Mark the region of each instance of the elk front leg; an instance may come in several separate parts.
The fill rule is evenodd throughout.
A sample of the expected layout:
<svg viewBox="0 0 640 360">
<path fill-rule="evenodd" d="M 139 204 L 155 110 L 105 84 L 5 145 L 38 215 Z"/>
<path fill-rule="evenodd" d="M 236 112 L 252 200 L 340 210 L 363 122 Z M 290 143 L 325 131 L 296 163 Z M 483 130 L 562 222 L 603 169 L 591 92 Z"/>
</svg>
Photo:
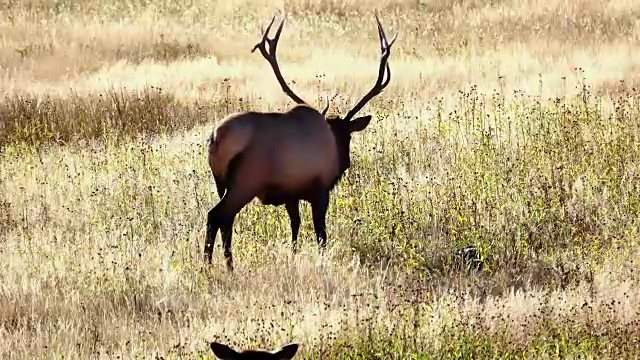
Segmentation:
<svg viewBox="0 0 640 360">
<path fill-rule="evenodd" d="M 299 208 L 299 201 L 295 200 L 297 201 L 292 201 L 285 204 L 286 209 L 289 216 L 292 234 L 292 248 L 294 255 L 297 251 L 297 241 L 300 227 L 301 223 Z"/>
<path fill-rule="evenodd" d="M 326 229 L 326 213 L 328 208 L 329 200 L 329 194 L 325 192 L 321 192 L 311 204 L 312 210 L 312 215 L 314 227 L 315 232 L 318 245 L 321 251 L 325 249 L 326 245 L 327 236 Z"/>
</svg>

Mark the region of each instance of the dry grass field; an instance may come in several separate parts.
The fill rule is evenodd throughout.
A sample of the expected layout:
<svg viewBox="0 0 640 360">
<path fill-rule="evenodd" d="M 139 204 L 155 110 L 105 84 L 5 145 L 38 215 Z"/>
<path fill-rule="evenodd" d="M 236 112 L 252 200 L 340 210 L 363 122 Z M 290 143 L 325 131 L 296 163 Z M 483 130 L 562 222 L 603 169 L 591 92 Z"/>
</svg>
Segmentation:
<svg viewBox="0 0 640 360">
<path fill-rule="evenodd" d="M 99 0 L 1 0 L 0 5 L 0 357 L 4 359 L 52 358 L 213 358 L 208 343 L 217 340 L 238 348 L 276 348 L 292 341 L 302 344 L 296 359 L 501 359 L 529 358 L 640 359 L 640 4 L 631 0 Z M 228 113 L 243 110 L 283 110 L 293 104 L 281 91 L 265 59 L 250 50 L 273 15 L 288 14 L 278 50 L 281 69 L 293 90 L 319 108 L 332 97 L 330 112 L 344 114 L 375 82 L 379 53 L 374 15 L 377 10 L 388 36 L 399 33 L 390 58 L 392 77 L 389 87 L 361 111 L 375 116 L 367 130 L 354 136 L 352 167 L 333 193 L 328 215 L 328 249 L 322 257 L 317 251 L 308 204 L 303 205 L 298 255 L 291 254 L 289 222 L 285 210 L 252 203 L 239 214 L 234 229 L 235 273 L 227 273 L 218 238 L 211 267 L 203 264 L 206 213 L 218 200 L 206 159 L 206 140 L 215 123 Z M 478 248 L 485 266 L 479 271 L 459 266 L 451 252 L 469 244 Z"/>
</svg>

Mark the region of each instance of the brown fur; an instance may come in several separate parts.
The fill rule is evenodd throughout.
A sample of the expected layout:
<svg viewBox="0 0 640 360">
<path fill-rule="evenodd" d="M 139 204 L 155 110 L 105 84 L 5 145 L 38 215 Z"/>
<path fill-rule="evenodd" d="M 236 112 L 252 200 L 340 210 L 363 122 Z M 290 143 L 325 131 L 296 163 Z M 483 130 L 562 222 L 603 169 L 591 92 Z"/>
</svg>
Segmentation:
<svg viewBox="0 0 640 360">
<path fill-rule="evenodd" d="M 306 105 L 298 105 L 286 112 L 262 114 L 251 112 L 233 114 L 224 119 L 212 133 L 209 148 L 208 159 L 211 170 L 216 179 L 228 184 L 227 173 L 230 161 L 237 155 L 242 153 L 243 163 L 235 175 L 242 179 L 260 201 L 265 205 L 265 196 L 272 190 L 295 194 L 304 193 L 311 184 L 322 187 L 329 187 L 336 179 L 339 165 L 335 139 L 325 118 L 316 110 Z"/>
</svg>

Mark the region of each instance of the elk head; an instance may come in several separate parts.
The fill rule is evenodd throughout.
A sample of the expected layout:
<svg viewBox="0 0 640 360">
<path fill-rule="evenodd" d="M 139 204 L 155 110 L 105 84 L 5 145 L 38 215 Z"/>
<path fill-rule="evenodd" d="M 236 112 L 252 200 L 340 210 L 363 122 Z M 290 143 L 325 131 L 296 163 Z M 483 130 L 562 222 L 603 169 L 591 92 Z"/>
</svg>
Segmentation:
<svg viewBox="0 0 640 360">
<path fill-rule="evenodd" d="M 381 54 L 377 80 L 371 89 L 344 117 L 334 116 L 327 119 L 335 137 L 340 159 L 340 172 L 341 176 L 351 165 L 350 150 L 351 134 L 364 130 L 369 124 L 372 117 L 369 115 L 353 118 L 369 101 L 382 92 L 389 84 L 391 77 L 390 67 L 388 61 L 391 52 L 391 48 L 397 38 L 397 33 L 389 42 L 377 14 L 375 16 L 377 24 Z M 273 38 L 266 37 L 275 19 L 275 15 L 265 30 L 261 39 L 251 50 L 253 52 L 258 49 L 271 66 L 276 77 L 283 91 L 294 101 L 298 104 L 308 104 L 294 93 L 287 85 L 277 64 L 276 53 L 278 43 L 286 17 L 282 19 Z M 325 117 L 329 106 L 329 100 L 321 113 Z M 266 50 L 266 44 L 270 46 Z"/>
<path fill-rule="evenodd" d="M 238 352 L 224 344 L 214 342 L 210 343 L 210 347 L 216 357 L 222 360 L 288 360 L 293 358 L 297 352 L 298 348 L 298 344 L 290 344 L 285 346 L 278 350 L 270 352 L 257 350 L 247 350 L 240 352 Z"/>
</svg>

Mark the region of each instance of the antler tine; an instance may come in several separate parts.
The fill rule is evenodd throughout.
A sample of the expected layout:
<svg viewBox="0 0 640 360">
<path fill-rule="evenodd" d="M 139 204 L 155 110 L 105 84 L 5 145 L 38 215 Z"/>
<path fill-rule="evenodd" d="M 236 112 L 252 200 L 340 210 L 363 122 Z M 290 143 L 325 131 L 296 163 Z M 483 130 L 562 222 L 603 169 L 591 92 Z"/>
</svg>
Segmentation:
<svg viewBox="0 0 640 360">
<path fill-rule="evenodd" d="M 378 29 L 381 45 L 381 50 L 382 54 L 384 54 L 384 50 L 389 50 L 390 52 L 390 47 L 392 46 L 395 41 L 397 37 L 397 32 L 394 36 L 394 37 L 391 42 L 388 41 L 384 32 L 384 30 L 380 22 L 378 15 L 376 14 L 375 16 L 376 18 Z"/>
<path fill-rule="evenodd" d="M 372 89 L 348 112 L 344 119 L 349 122 L 361 108 L 374 97 L 379 94 L 389 84 L 391 77 L 390 67 L 388 61 L 391 51 L 391 47 L 397 39 L 397 32 L 394 36 L 391 42 L 388 41 L 385 34 L 377 14 L 375 14 L 376 18 L 380 42 L 381 54 L 378 76 L 377 80 Z"/>
<path fill-rule="evenodd" d="M 296 95 L 286 83 L 278 65 L 276 54 L 278 42 L 281 34 L 286 16 L 283 17 L 273 38 L 269 39 L 268 34 L 275 20 L 275 14 L 274 16 L 264 32 L 260 41 L 251 50 L 252 54 L 257 49 L 259 49 L 262 55 L 269 63 L 273 71 L 275 76 L 283 91 L 287 95 L 295 102 L 298 104 L 308 104 L 302 99 Z M 267 51 L 266 45 L 268 42 L 269 48 Z"/>
<path fill-rule="evenodd" d="M 269 40 L 267 37 L 272 25 L 275 20 L 275 14 L 266 29 L 266 31 L 262 26 L 261 28 L 261 32 L 262 30 L 263 34 L 260 41 L 255 45 L 254 46 L 251 51 L 253 53 L 258 47 L 261 51 L 264 49 L 263 55 L 265 55 L 266 49 L 263 45 Z M 284 18 L 281 23 L 281 27 L 284 20 Z M 270 47 L 271 49 L 271 45 L 270 43 Z"/>
</svg>

